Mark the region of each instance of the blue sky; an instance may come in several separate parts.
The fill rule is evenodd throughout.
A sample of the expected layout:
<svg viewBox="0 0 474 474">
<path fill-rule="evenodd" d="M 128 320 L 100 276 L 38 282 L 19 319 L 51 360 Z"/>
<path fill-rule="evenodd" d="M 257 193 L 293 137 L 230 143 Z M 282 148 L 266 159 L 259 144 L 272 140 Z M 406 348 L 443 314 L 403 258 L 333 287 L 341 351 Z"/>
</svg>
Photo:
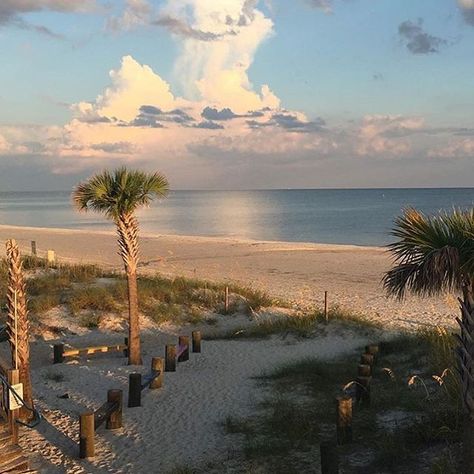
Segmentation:
<svg viewBox="0 0 474 474">
<path fill-rule="evenodd" d="M 123 163 L 166 170 L 178 188 L 222 188 L 223 179 L 232 188 L 258 187 L 459 186 L 472 184 L 474 147 L 473 90 L 474 66 L 474 0 L 300 0 L 296 1 L 208 0 L 127 1 L 105 2 L 98 0 L 4 0 L 0 6 L 0 172 L 0 185 L 13 186 L 6 173 L 19 177 L 18 187 L 62 187 L 95 170 Z M 232 119 L 212 121 L 203 116 L 204 107 L 232 110 Z M 40 182 L 20 178 L 25 168 L 37 169 Z M 178 109 L 186 112 L 190 119 L 184 122 L 165 114 Z M 148 105 L 165 113 L 151 117 L 140 108 Z"/>
</svg>

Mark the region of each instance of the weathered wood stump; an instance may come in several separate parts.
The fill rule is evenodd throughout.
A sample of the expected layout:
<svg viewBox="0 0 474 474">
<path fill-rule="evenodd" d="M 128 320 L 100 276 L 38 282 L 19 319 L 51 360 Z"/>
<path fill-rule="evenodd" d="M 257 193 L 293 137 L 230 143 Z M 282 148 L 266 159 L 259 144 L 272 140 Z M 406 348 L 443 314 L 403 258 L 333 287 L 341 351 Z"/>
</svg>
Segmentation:
<svg viewBox="0 0 474 474">
<path fill-rule="evenodd" d="M 347 444 L 352 442 L 352 398 L 349 396 L 344 396 L 336 398 L 336 415 L 337 441 L 339 445 Z"/>
</svg>

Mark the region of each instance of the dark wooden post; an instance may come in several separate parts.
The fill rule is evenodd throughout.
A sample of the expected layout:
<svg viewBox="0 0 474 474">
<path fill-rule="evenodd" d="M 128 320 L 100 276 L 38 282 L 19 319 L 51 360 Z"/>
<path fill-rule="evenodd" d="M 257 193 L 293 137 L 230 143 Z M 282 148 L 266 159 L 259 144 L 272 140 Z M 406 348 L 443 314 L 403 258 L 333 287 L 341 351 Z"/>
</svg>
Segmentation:
<svg viewBox="0 0 474 474">
<path fill-rule="evenodd" d="M 324 296 L 324 315 L 326 323 L 330 322 L 329 321 L 328 310 L 328 293 L 329 292 L 325 291 Z"/>
<path fill-rule="evenodd" d="M 360 364 L 361 362 L 361 364 L 373 366 L 374 364 L 374 356 L 371 354 L 365 353 L 361 355 Z"/>
<path fill-rule="evenodd" d="M 53 364 L 65 362 L 64 361 L 64 345 L 65 344 L 62 343 L 58 344 L 54 344 L 53 349 Z"/>
<path fill-rule="evenodd" d="M 337 421 L 336 425 L 337 427 L 337 441 L 339 445 L 347 444 L 352 442 L 352 398 L 348 396 L 344 396 L 340 397 L 337 397 L 336 402 L 337 411 L 336 409 Z"/>
<path fill-rule="evenodd" d="M 189 359 L 189 336 L 179 336 L 179 346 L 185 346 L 186 348 L 182 354 L 178 357 L 178 362 L 182 362 L 190 360 Z"/>
<path fill-rule="evenodd" d="M 332 443 L 327 442 L 320 445 L 321 465 L 321 474 L 339 474 L 339 461 L 338 450 L 336 445 Z"/>
<path fill-rule="evenodd" d="M 129 344 L 128 337 L 125 337 L 124 340 L 124 344 L 126 347 L 123 351 L 123 353 L 124 357 L 128 357 L 129 353 L 129 348 L 128 350 Z"/>
<path fill-rule="evenodd" d="M 117 429 L 122 428 L 122 410 L 123 394 L 122 390 L 116 389 L 112 389 L 107 392 L 107 402 L 117 403 L 118 405 L 116 409 L 110 413 L 110 415 L 107 419 L 106 425 L 106 429 L 114 430 Z"/>
<path fill-rule="evenodd" d="M 37 256 L 37 252 L 36 241 L 31 241 L 31 254 L 34 258 L 35 257 Z"/>
<path fill-rule="evenodd" d="M 229 311 L 229 288 L 227 285 L 225 288 L 225 313 L 226 315 Z"/>
<path fill-rule="evenodd" d="M 360 376 L 356 378 L 357 385 L 356 396 L 356 401 L 362 404 L 362 405 L 369 406 L 371 397 L 370 391 L 371 377 L 366 377 Z"/>
<path fill-rule="evenodd" d="M 152 372 L 155 371 L 159 371 L 160 373 L 161 374 L 154 379 L 153 380 L 150 385 L 150 389 L 156 389 L 161 388 L 163 384 L 164 374 L 164 362 L 163 358 L 154 358 L 156 357 L 152 358 L 151 367 Z"/>
<path fill-rule="evenodd" d="M 176 370 L 176 346 L 174 345 L 166 345 L 165 350 L 165 371 L 168 372 L 175 372 Z"/>
<path fill-rule="evenodd" d="M 141 407 L 142 375 L 139 373 L 133 373 L 129 375 L 129 387 L 128 408 L 136 407 Z"/>
<path fill-rule="evenodd" d="M 80 438 L 79 453 L 81 459 L 92 457 L 94 457 L 95 453 L 95 444 L 94 440 L 95 436 L 94 417 L 94 412 L 89 412 L 80 415 Z"/>
<path fill-rule="evenodd" d="M 370 365 L 363 364 L 359 364 L 358 367 L 358 376 L 366 377 L 370 377 L 372 374 L 372 369 Z"/>
<path fill-rule="evenodd" d="M 192 334 L 192 352 L 195 353 L 200 353 L 201 351 L 201 332 L 199 331 L 193 331 Z"/>
<path fill-rule="evenodd" d="M 10 410 L 10 406 L 8 406 L 8 417 L 10 430 L 12 434 L 12 441 L 16 444 L 18 443 L 19 435 L 19 426 L 16 421 L 20 416 L 20 409 Z M 19 370 L 15 369 L 9 369 L 7 372 L 8 383 L 13 386 L 20 383 L 20 379 Z M 8 389 L 8 399 L 10 394 Z"/>
<path fill-rule="evenodd" d="M 366 345 L 366 353 L 374 356 L 374 361 L 375 363 L 377 359 L 379 354 L 379 346 L 376 344 Z"/>
</svg>

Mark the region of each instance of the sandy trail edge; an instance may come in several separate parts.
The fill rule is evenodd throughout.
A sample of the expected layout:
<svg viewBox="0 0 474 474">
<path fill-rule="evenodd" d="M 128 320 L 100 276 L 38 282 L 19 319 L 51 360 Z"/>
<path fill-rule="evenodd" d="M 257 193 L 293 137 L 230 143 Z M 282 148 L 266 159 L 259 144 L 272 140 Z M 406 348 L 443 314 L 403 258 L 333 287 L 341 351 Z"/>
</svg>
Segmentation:
<svg viewBox="0 0 474 474">
<path fill-rule="evenodd" d="M 228 238 L 195 237 L 143 234 L 141 240 L 141 260 L 140 271 L 144 273 L 159 272 L 164 275 L 173 276 L 199 277 L 215 281 L 230 281 L 262 289 L 275 296 L 306 306 L 321 306 L 324 292 L 329 291 L 330 305 L 336 305 L 353 312 L 358 312 L 392 327 L 417 328 L 421 326 L 454 325 L 454 316 L 458 310 L 455 298 L 449 295 L 438 298 L 423 299 L 410 297 L 402 303 L 387 298 L 381 284 L 382 275 L 390 268 L 391 260 L 385 249 L 377 247 L 363 247 L 344 245 L 236 240 Z M 45 255 L 46 249 L 55 249 L 59 261 L 96 263 L 110 268 L 121 268 L 121 262 L 117 254 L 114 231 L 100 231 L 0 226 L 0 241 L 10 238 L 16 238 L 25 253 L 30 253 L 30 240 L 36 240 L 40 255 Z M 3 244 L 0 253 L 4 252 Z"/>
</svg>

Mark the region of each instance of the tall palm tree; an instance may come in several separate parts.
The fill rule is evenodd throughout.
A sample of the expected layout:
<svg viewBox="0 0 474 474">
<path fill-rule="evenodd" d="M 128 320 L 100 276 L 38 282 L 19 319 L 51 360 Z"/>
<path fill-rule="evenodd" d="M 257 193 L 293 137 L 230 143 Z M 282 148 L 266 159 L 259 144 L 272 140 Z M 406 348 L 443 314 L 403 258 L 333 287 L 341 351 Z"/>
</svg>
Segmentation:
<svg viewBox="0 0 474 474">
<path fill-rule="evenodd" d="M 465 413 L 464 419 L 463 454 L 463 469 L 465 473 L 474 474 L 474 209 L 465 211 L 455 210 L 450 213 L 440 213 L 434 216 L 428 216 L 414 209 L 407 209 L 402 216 L 397 219 L 392 234 L 399 240 L 388 246 L 395 259 L 394 267 L 384 276 L 384 286 L 389 293 L 403 298 L 407 290 L 420 295 L 430 296 L 447 291 L 456 292 L 462 296 L 459 300 L 461 316 L 456 318 L 460 328 L 457 351 L 461 384 L 463 406 Z"/>
<path fill-rule="evenodd" d="M 104 171 L 79 184 L 73 191 L 73 200 L 78 210 L 86 212 L 91 210 L 103 214 L 115 223 L 118 236 L 119 253 L 123 261 L 127 277 L 129 308 L 129 364 L 136 365 L 141 364 L 140 334 L 139 323 L 137 281 L 137 269 L 139 254 L 139 246 L 138 239 L 139 227 L 135 212 L 138 208 L 149 205 L 153 199 L 166 196 L 168 189 L 168 181 L 161 173 L 147 173 L 136 170 L 129 170 L 125 166 L 111 172 Z"/>
<path fill-rule="evenodd" d="M 19 380 L 23 385 L 23 398 L 29 407 L 33 407 L 32 388 L 30 374 L 30 348 L 29 339 L 30 335 L 25 283 L 24 278 L 21 258 L 18 246 L 15 240 L 7 240 L 6 245 L 6 252 L 8 268 L 8 287 L 7 302 L 8 314 L 7 325 L 12 357 L 13 367 L 18 369 L 19 373 Z M 26 421 L 31 418 L 31 411 L 23 407 L 20 409 L 20 418 Z"/>
</svg>

